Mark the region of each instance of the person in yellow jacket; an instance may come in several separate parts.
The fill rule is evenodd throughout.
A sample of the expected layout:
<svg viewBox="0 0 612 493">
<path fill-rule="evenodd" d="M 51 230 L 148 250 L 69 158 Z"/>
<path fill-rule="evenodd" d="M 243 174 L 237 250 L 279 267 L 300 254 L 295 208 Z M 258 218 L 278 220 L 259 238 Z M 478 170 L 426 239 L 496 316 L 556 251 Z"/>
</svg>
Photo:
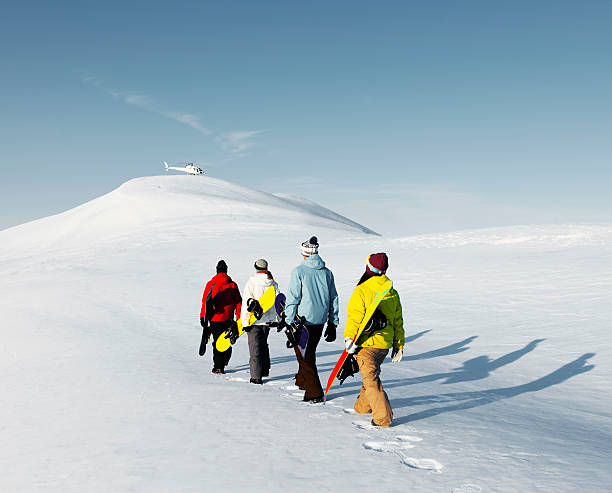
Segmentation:
<svg viewBox="0 0 612 493">
<path fill-rule="evenodd" d="M 344 333 L 346 349 L 349 354 L 354 354 L 363 380 L 361 391 L 354 406 L 355 411 L 361 414 L 372 414 L 372 425 L 387 427 L 391 425 L 393 414 L 388 398 L 383 388 L 380 378 L 380 366 L 392 347 L 392 362 L 399 362 L 402 358 L 404 342 L 404 334 L 402 310 L 399 295 L 385 274 L 388 267 L 388 256 L 384 253 L 377 253 L 369 256 L 366 263 L 366 269 L 348 302 L 347 311 L 347 320 Z M 383 297 L 375 313 L 360 336 L 354 341 L 365 316 L 368 307 L 372 306 L 377 295 L 381 295 L 389 287 L 391 287 Z"/>
</svg>

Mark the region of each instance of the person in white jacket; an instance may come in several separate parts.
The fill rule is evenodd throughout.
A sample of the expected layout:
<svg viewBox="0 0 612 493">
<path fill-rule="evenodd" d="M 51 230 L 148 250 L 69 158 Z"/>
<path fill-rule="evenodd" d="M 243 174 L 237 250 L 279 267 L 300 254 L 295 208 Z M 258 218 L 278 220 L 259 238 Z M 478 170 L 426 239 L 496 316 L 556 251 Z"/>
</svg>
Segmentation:
<svg viewBox="0 0 612 493">
<path fill-rule="evenodd" d="M 278 286 L 268 268 L 268 262 L 263 259 L 258 259 L 254 265 L 256 272 L 247 282 L 243 292 L 243 299 L 245 303 L 241 317 L 243 326 L 248 335 L 248 341 L 250 356 L 250 383 L 259 384 L 263 383 L 262 377 L 269 377 L 270 365 L 270 358 L 267 340 L 270 330 L 267 322 L 278 322 L 279 318 L 274 307 L 264 312 L 263 316 L 258 320 L 249 329 L 248 320 L 250 313 L 246 310 L 246 305 L 249 299 L 258 300 L 270 286 L 274 286 L 275 296 L 278 295 Z"/>
</svg>

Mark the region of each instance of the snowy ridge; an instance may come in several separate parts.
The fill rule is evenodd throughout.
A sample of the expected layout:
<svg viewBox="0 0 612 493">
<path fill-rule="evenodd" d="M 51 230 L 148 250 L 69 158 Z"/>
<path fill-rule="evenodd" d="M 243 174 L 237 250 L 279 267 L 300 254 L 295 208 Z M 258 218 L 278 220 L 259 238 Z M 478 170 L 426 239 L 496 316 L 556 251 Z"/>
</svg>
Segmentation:
<svg viewBox="0 0 612 493">
<path fill-rule="evenodd" d="M 44 249 L 67 247 L 89 247 L 93 244 L 141 235 L 149 236 L 151 240 L 156 240 L 159 233 L 187 232 L 195 237 L 203 234 L 267 230 L 278 228 L 290 230 L 305 225 L 376 235 L 374 231 L 329 210 L 313 202 L 296 198 L 285 198 L 245 187 L 219 179 L 207 177 L 177 176 L 153 176 L 133 179 L 107 194 L 65 212 L 0 231 L 0 240 L 4 245 L 2 256 L 24 250 L 31 254 Z"/>
<path fill-rule="evenodd" d="M 320 216 L 342 224 L 346 224 L 362 231 L 367 234 L 380 235 L 372 230 L 363 226 L 312 201 L 304 198 L 287 194 L 278 193 L 274 195 L 299 208 L 307 209 Z"/>
</svg>

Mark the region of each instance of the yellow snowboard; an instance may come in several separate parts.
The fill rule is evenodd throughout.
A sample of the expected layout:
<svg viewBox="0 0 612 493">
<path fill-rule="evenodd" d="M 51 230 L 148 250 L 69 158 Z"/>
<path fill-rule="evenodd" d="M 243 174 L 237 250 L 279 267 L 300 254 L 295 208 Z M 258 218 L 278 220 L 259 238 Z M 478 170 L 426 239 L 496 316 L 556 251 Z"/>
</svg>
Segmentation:
<svg viewBox="0 0 612 493">
<path fill-rule="evenodd" d="M 258 300 L 259 303 L 264 313 L 274 307 L 275 300 L 276 296 L 274 286 L 275 285 L 271 285 Z M 228 331 L 224 331 L 218 338 L 216 342 L 216 348 L 219 352 L 223 352 L 230 348 L 231 344 L 228 335 Z M 244 331 L 241 318 L 237 320 L 238 332 L 238 338 Z M 249 312 L 249 326 L 258 321 L 254 314 Z M 242 309 L 246 309 L 246 301 L 245 302 Z"/>
</svg>

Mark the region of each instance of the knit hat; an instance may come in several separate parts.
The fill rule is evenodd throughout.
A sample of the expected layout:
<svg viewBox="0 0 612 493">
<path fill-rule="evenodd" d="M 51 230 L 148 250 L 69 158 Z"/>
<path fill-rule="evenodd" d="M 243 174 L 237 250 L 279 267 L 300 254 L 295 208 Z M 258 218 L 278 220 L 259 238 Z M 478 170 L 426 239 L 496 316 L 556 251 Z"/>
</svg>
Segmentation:
<svg viewBox="0 0 612 493">
<path fill-rule="evenodd" d="M 260 259 L 255 262 L 254 266 L 256 270 L 264 270 L 264 271 L 268 269 L 268 262 L 264 259 Z"/>
<path fill-rule="evenodd" d="M 318 254 L 318 250 L 319 244 L 316 236 L 312 236 L 309 240 L 302 243 L 301 246 L 301 252 L 304 257 L 308 257 L 314 254 Z"/>
<path fill-rule="evenodd" d="M 373 275 L 380 275 L 384 274 L 388 268 L 388 258 L 386 253 L 376 253 L 369 256 L 366 262 L 366 273 Z"/>
<path fill-rule="evenodd" d="M 225 261 L 223 260 L 219 260 L 216 267 L 216 272 L 219 273 L 224 272 L 222 273 L 227 273 L 227 265 Z"/>
</svg>

